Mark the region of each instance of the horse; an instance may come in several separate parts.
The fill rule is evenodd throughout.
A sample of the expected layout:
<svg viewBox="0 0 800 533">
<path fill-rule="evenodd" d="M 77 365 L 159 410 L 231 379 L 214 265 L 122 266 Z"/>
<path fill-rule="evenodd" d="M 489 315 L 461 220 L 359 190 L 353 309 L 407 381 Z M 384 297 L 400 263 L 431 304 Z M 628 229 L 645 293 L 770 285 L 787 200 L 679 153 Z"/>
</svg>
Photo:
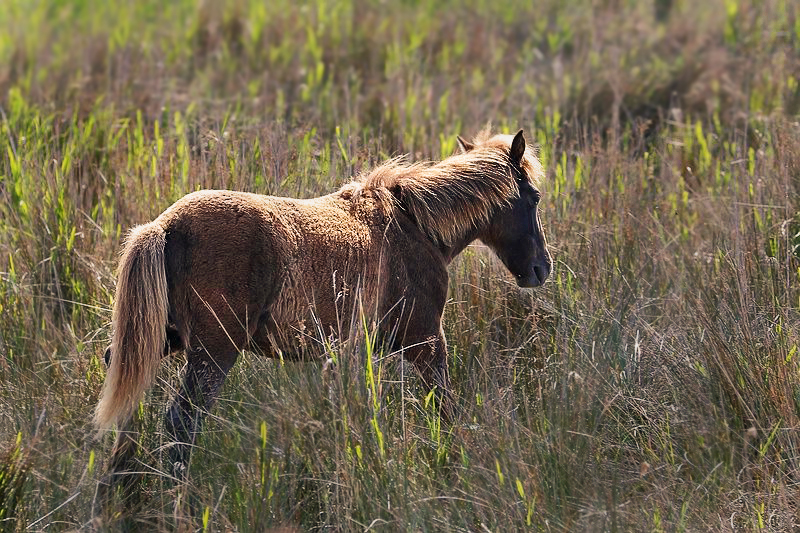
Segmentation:
<svg viewBox="0 0 800 533">
<path fill-rule="evenodd" d="M 182 349 L 187 357 L 181 384 L 166 414 L 165 429 L 173 443 L 167 452 L 174 477 L 186 476 L 193 441 L 241 350 L 257 350 L 269 356 L 292 357 L 307 323 L 313 322 L 321 332 L 347 335 L 349 317 L 359 308 L 373 310 L 380 319 L 378 330 L 389 339 L 389 349 L 400 352 L 417 370 L 424 386 L 435 391 L 443 413 L 451 417 L 453 401 L 447 365 L 447 349 L 442 323 L 448 285 L 448 264 L 475 239 L 484 242 L 500 259 L 521 288 L 538 287 L 547 280 L 552 264 L 537 209 L 542 166 L 520 130 L 515 136 L 482 132 L 472 143 L 458 136 L 459 152 L 438 162 L 408 163 L 394 157 L 324 197 L 296 199 L 222 190 L 203 190 L 185 195 L 151 222 L 131 229 L 124 243 L 118 269 L 107 374 L 93 420 L 100 433 L 116 425 L 119 429 L 108 468 L 111 477 L 132 470 L 137 443 L 133 414 L 143 393 L 152 385 L 162 357 Z"/>
</svg>

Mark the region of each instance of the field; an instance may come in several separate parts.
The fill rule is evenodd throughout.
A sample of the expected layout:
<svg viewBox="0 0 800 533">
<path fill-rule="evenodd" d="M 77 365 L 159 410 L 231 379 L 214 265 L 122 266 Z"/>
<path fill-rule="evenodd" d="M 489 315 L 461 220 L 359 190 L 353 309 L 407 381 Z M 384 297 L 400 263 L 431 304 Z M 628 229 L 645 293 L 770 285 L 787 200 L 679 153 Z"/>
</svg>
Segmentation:
<svg viewBox="0 0 800 533">
<path fill-rule="evenodd" d="M 557 0 L 381 1 L 374 0 L 109 2 L 4 0 L 0 19 L 0 530 L 361 531 L 788 531 L 800 526 L 800 8 L 790 0 Z M 330 381 L 316 364 L 291 364 L 244 353 L 232 372 L 193 454 L 188 483 L 175 485 L 162 472 L 163 408 L 176 383 L 182 357 L 170 358 L 141 408 L 143 480 L 133 514 L 100 515 L 95 494 L 114 436 L 96 437 L 90 419 L 103 381 L 118 249 L 128 227 L 150 220 L 183 194 L 201 188 L 225 188 L 302 198 L 326 194 L 387 157 L 408 153 L 411 160 L 441 159 L 455 152 L 457 134 L 470 138 L 489 123 L 500 133 L 524 128 L 546 168 L 541 215 L 554 260 L 553 276 L 540 290 L 519 290 L 500 262 L 478 242 L 452 263 L 445 329 L 461 419 L 452 428 L 439 423 L 414 372 L 395 355 L 373 349 L 370 330 L 328 348 L 340 364 Z"/>
</svg>

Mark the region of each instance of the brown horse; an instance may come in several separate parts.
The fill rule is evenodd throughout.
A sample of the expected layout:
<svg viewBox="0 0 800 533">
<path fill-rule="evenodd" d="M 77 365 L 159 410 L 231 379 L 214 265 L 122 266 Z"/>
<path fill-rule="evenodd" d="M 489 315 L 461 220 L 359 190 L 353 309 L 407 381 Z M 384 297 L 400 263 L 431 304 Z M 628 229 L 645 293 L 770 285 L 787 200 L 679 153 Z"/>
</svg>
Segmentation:
<svg viewBox="0 0 800 533">
<path fill-rule="evenodd" d="M 166 430 L 175 441 L 169 452 L 174 475 L 184 475 L 193 441 L 204 412 L 210 408 L 241 349 L 258 349 L 269 355 L 290 355 L 307 322 L 325 331 L 346 334 L 356 307 L 374 312 L 392 350 L 399 350 L 418 370 L 426 386 L 435 387 L 448 413 L 451 406 L 445 339 L 441 325 L 448 285 L 447 264 L 469 244 L 479 238 L 497 254 L 521 287 L 539 287 L 550 274 L 551 262 L 537 211 L 540 194 L 536 188 L 543 170 L 520 130 L 515 136 L 481 134 L 474 144 L 458 138 L 461 152 L 438 163 L 405 164 L 393 159 L 325 197 L 303 200 L 227 191 L 199 191 L 183 197 L 152 222 L 130 230 L 119 265 L 108 373 L 94 419 L 100 430 L 119 424 L 120 430 L 108 471 L 113 474 L 131 469 L 136 444 L 131 415 L 143 392 L 152 384 L 161 356 L 183 348 L 187 358 L 182 384 L 166 416 Z"/>
</svg>

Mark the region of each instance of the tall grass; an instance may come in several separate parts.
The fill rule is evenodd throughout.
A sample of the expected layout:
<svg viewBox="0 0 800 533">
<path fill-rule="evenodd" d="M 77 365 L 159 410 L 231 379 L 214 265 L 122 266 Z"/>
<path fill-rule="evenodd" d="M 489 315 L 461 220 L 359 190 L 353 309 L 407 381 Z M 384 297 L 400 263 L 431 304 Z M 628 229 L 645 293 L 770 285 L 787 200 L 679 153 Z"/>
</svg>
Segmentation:
<svg viewBox="0 0 800 533">
<path fill-rule="evenodd" d="M 8 531 L 80 528 L 261 531 L 271 528 L 358 530 L 787 530 L 797 526 L 800 293 L 800 125 L 800 9 L 789 1 L 649 2 L 392 2 L 333 0 L 293 2 L 27 2 L 8 0 L 0 14 L 0 525 Z M 89 420 L 103 380 L 117 250 L 124 230 L 152 218 L 188 191 L 213 187 L 304 197 L 325 194 L 385 157 L 408 152 L 412 159 L 441 158 L 455 151 L 455 136 L 475 133 L 489 121 L 501 132 L 524 126 L 547 170 L 542 217 L 555 260 L 551 281 L 534 292 L 518 290 L 497 260 L 477 244 L 451 264 L 451 288 L 444 319 L 460 418 L 453 428 L 442 427 L 425 392 L 400 358 L 372 344 L 369 320 L 351 339 L 320 339 L 320 351 L 337 360 L 337 373 L 242 353 L 198 443 L 187 484 L 173 485 L 162 472 L 163 407 L 176 385 L 181 358 L 169 359 L 141 411 L 144 479 L 135 514 L 97 517 L 95 492 L 112 437 L 96 441 Z"/>
</svg>

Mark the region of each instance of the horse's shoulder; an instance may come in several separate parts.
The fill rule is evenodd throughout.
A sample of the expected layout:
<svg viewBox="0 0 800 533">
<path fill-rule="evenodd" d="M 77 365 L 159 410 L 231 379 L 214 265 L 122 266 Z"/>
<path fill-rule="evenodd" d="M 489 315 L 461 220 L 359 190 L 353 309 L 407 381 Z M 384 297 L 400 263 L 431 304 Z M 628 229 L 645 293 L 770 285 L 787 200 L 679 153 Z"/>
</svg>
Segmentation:
<svg viewBox="0 0 800 533">
<path fill-rule="evenodd" d="M 393 256 L 398 264 L 402 265 L 405 270 L 417 272 L 416 276 L 425 270 L 430 270 L 436 277 L 440 277 L 447 272 L 447 263 L 440 249 L 426 236 L 412 219 L 403 210 L 399 210 L 394 213 L 393 221 L 386 227 L 386 240 L 392 248 Z"/>
</svg>

